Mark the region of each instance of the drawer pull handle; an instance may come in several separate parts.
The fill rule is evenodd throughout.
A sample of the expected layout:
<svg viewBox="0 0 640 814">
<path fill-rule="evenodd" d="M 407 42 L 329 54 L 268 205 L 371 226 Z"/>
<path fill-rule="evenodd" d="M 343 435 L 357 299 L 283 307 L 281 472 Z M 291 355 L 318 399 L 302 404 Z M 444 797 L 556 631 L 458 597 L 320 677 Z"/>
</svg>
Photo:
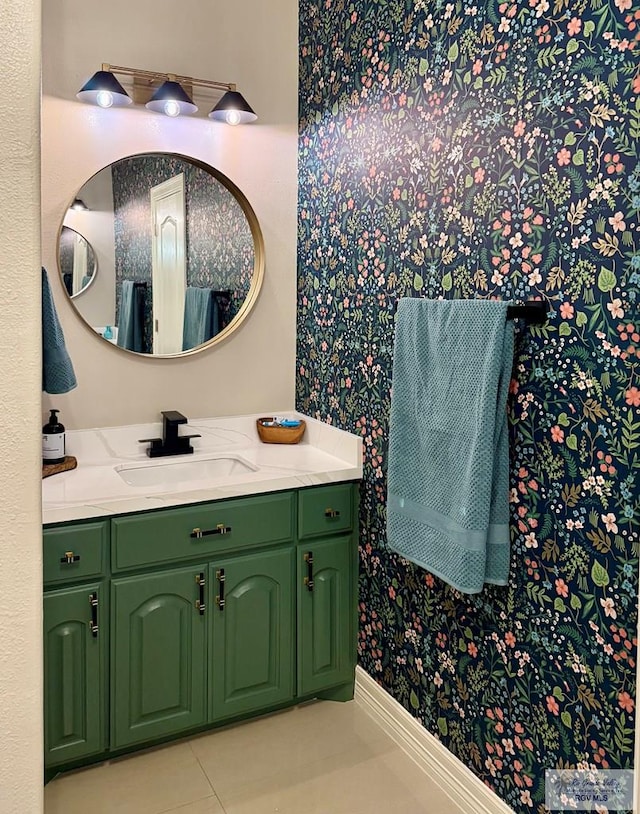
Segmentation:
<svg viewBox="0 0 640 814">
<path fill-rule="evenodd" d="M 219 585 L 219 593 L 216 597 L 216 603 L 220 611 L 223 611 L 225 606 L 225 599 L 224 595 L 225 589 L 225 574 L 224 569 L 218 569 L 216 572 L 216 577 L 218 581 Z"/>
<path fill-rule="evenodd" d="M 336 518 L 340 516 L 340 511 L 331 508 L 327 508 L 324 513 L 326 518 Z"/>
<path fill-rule="evenodd" d="M 227 534 L 232 532 L 232 528 L 222 523 L 217 525 L 214 529 L 203 530 L 199 528 L 194 528 L 189 537 L 196 539 L 217 534 Z"/>
<path fill-rule="evenodd" d="M 313 576 L 313 555 L 311 551 L 304 554 L 304 559 L 307 565 L 307 575 L 304 579 L 304 584 L 307 588 L 309 592 L 313 592 L 314 585 Z"/>
<path fill-rule="evenodd" d="M 80 555 L 74 554 L 74 551 L 66 551 L 64 556 L 60 558 L 60 564 L 72 564 L 76 562 L 80 561 Z"/>
<path fill-rule="evenodd" d="M 91 619 L 89 623 L 90 630 L 94 638 L 97 638 L 99 629 L 98 624 L 98 593 L 91 593 L 89 596 L 89 602 L 91 609 Z"/>
<path fill-rule="evenodd" d="M 199 588 L 199 598 L 195 601 L 195 606 L 199 611 L 200 615 L 204 615 L 206 609 L 205 598 L 205 575 L 202 571 L 195 577 L 196 584 Z"/>
</svg>

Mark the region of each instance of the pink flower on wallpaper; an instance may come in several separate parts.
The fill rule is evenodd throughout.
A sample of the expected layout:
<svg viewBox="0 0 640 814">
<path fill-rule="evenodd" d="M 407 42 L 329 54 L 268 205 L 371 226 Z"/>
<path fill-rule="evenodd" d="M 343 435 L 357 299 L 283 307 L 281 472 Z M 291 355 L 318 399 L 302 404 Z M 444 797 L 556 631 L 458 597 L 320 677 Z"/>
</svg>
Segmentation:
<svg viewBox="0 0 640 814">
<path fill-rule="evenodd" d="M 569 319 L 573 318 L 574 314 L 574 308 L 570 303 L 566 302 L 560 306 L 560 314 L 563 319 Z"/>
<path fill-rule="evenodd" d="M 564 146 L 557 154 L 557 161 L 559 166 L 564 166 L 569 164 L 571 159 L 571 154 L 569 150 Z"/>
<path fill-rule="evenodd" d="M 613 228 L 613 232 L 624 231 L 626 228 L 626 224 L 624 220 L 624 216 L 622 212 L 618 211 L 612 216 L 608 218 L 608 222 Z"/>
<path fill-rule="evenodd" d="M 630 388 L 626 391 L 625 398 L 626 402 L 629 406 L 640 407 L 640 389 L 634 386 Z"/>
<path fill-rule="evenodd" d="M 579 18 L 573 17 L 570 21 L 567 28 L 567 31 L 570 36 L 576 36 L 580 31 L 582 26 L 582 22 Z"/>
</svg>

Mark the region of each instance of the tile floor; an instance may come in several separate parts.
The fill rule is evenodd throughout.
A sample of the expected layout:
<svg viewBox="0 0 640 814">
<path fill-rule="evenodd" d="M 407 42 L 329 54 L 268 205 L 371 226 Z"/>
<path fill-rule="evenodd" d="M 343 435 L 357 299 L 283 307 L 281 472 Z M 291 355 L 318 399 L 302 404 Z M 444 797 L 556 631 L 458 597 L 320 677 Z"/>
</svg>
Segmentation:
<svg viewBox="0 0 640 814">
<path fill-rule="evenodd" d="M 463 814 L 355 701 L 346 703 L 316 702 L 164 746 L 57 777 L 45 787 L 45 814 L 254 814 Z"/>
</svg>

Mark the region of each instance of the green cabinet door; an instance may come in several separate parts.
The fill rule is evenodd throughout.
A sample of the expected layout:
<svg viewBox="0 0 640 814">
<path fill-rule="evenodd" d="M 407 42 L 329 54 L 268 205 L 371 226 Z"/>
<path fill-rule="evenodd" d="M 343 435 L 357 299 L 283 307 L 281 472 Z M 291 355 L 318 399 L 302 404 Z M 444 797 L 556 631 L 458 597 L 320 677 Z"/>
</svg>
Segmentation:
<svg viewBox="0 0 640 814">
<path fill-rule="evenodd" d="M 103 591 L 100 582 L 79 587 L 50 591 L 44 595 L 44 699 L 45 765 L 51 767 L 101 752 L 105 747 L 105 644 L 107 640 L 106 619 L 102 606 Z"/>
<path fill-rule="evenodd" d="M 295 617 L 293 584 L 294 548 L 288 548 L 244 557 L 229 558 L 212 564 L 210 569 L 212 630 L 210 653 L 210 721 L 241 715 L 284 702 L 293 697 L 293 664 Z"/>
<path fill-rule="evenodd" d="M 112 720 L 111 746 L 115 749 L 181 732 L 206 722 L 206 632 L 208 609 L 203 607 L 206 590 L 206 565 L 194 566 L 152 574 L 112 580 L 111 716 Z"/>
<path fill-rule="evenodd" d="M 298 619 L 298 695 L 304 696 L 353 680 L 355 661 L 355 643 L 353 639 L 354 601 L 351 575 L 352 537 L 340 537 L 335 539 L 310 541 L 307 545 L 298 545 L 297 570 Z"/>
</svg>

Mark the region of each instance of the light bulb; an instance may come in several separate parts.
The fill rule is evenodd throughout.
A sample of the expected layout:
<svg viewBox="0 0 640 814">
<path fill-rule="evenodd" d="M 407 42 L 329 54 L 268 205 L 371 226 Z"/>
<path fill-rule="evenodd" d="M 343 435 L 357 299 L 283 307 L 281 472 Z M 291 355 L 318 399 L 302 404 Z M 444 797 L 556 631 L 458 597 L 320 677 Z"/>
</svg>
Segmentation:
<svg viewBox="0 0 640 814">
<path fill-rule="evenodd" d="M 180 106 L 178 102 L 174 100 L 167 100 L 164 105 L 164 113 L 171 117 L 177 117 L 180 113 Z"/>
<path fill-rule="evenodd" d="M 112 92 L 104 90 L 97 92 L 96 98 L 96 102 L 100 107 L 104 108 L 108 108 L 112 106 L 114 101 Z"/>
<path fill-rule="evenodd" d="M 240 124 L 241 120 L 241 116 L 238 110 L 227 110 L 226 117 L 226 122 L 230 125 L 236 125 Z"/>
</svg>

